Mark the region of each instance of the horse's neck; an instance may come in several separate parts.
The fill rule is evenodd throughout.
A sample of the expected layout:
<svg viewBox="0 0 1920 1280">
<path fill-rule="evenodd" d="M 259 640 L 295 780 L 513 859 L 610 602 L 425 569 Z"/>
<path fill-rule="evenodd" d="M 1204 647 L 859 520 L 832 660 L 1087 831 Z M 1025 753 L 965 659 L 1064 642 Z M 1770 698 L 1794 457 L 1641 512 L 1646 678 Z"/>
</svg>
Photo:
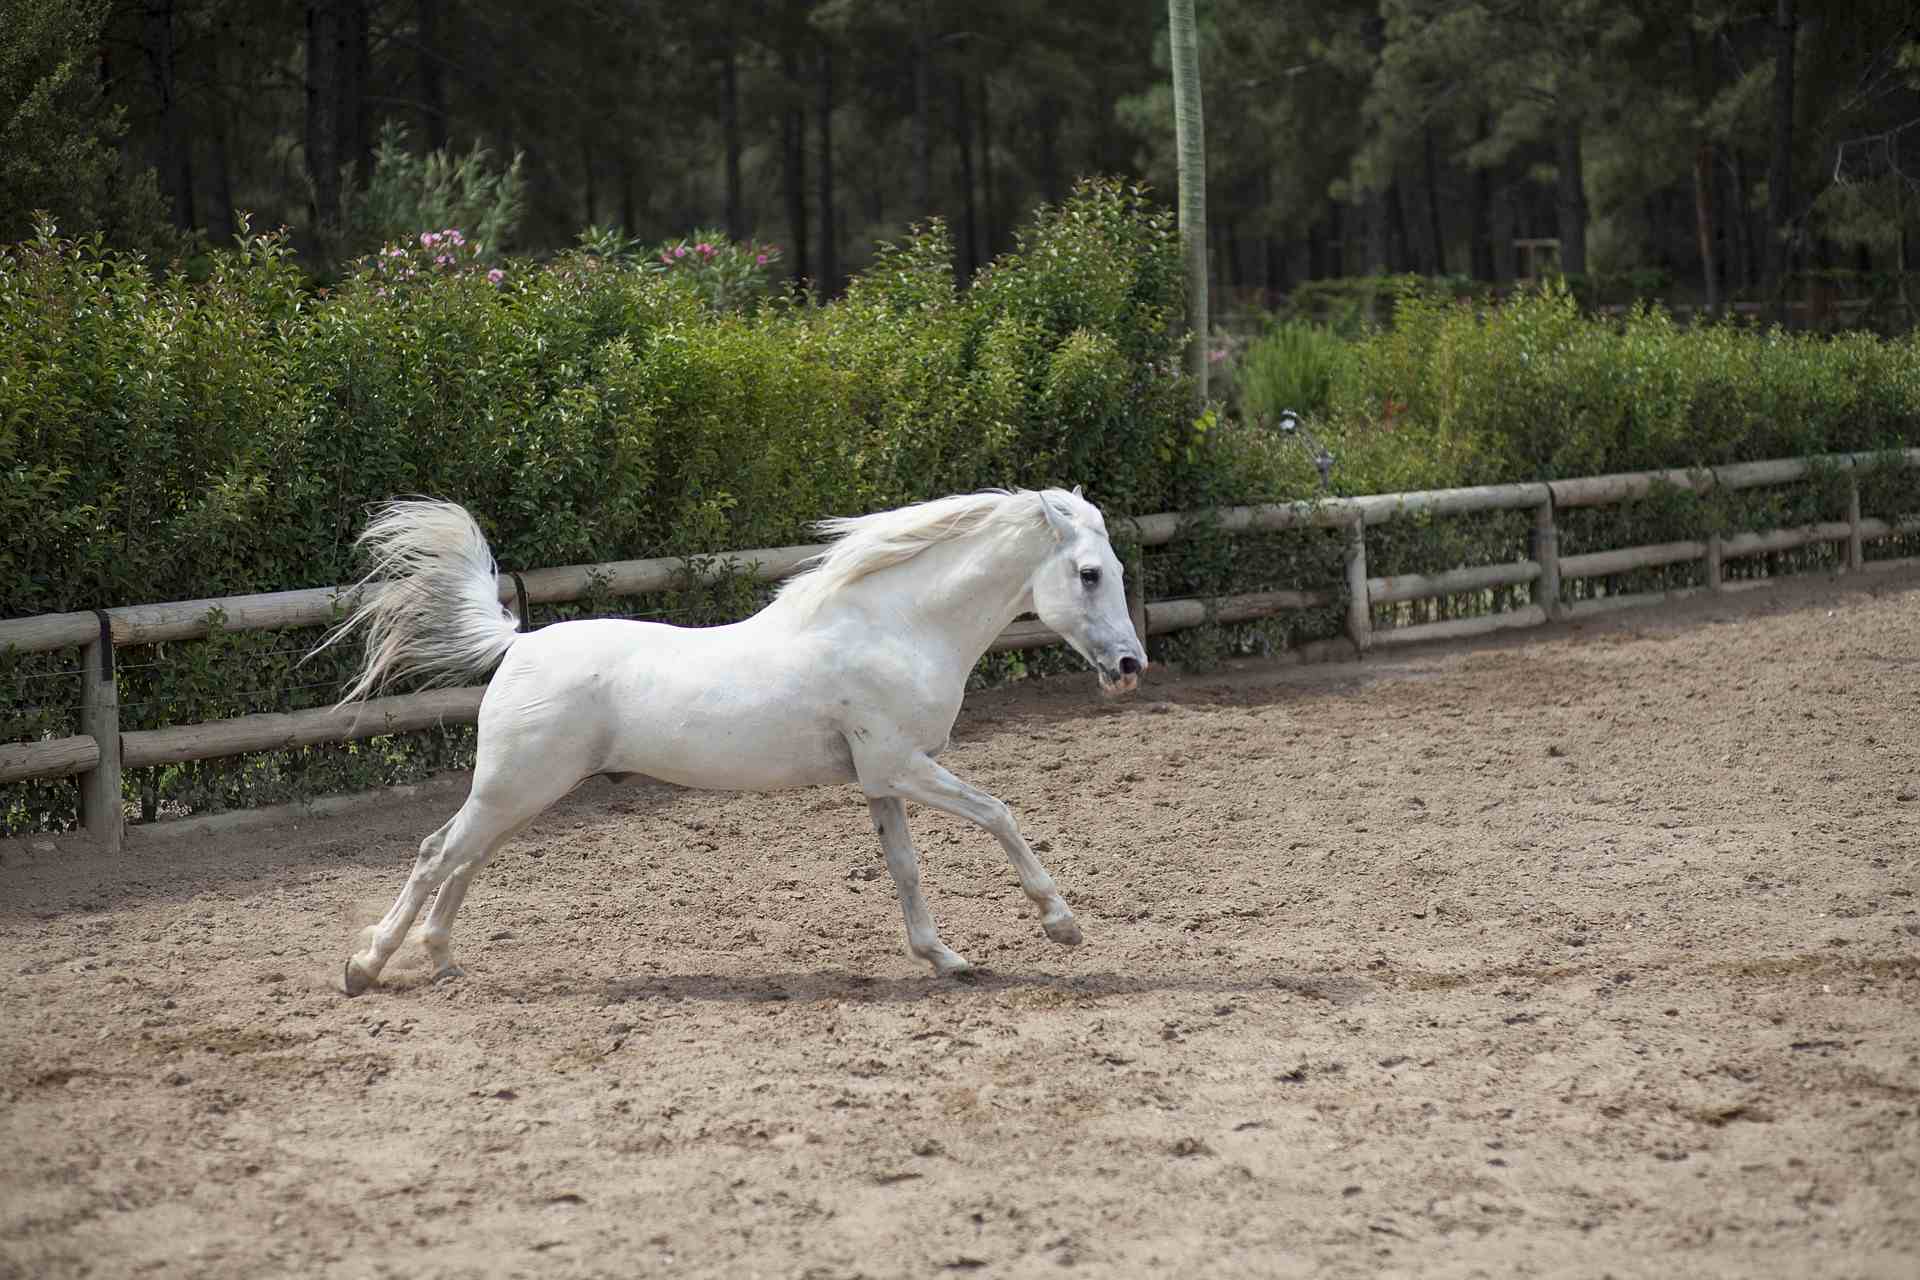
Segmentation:
<svg viewBox="0 0 1920 1280">
<path fill-rule="evenodd" d="M 970 666 L 1017 615 L 1030 608 L 1029 585 L 1032 574 L 1051 547 L 1052 535 L 1043 525 L 1029 529 L 975 535 L 932 546 L 911 559 L 871 575 L 849 588 L 866 608 L 884 608 L 888 615 L 927 635 L 929 641 L 949 644 Z"/>
</svg>

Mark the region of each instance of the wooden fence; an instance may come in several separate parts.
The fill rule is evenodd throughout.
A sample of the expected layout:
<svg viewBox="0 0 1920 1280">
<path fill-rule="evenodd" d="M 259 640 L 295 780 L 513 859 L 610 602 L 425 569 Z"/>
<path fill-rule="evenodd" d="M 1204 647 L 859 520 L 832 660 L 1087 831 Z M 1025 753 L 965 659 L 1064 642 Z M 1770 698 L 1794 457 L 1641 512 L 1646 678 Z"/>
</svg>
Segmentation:
<svg viewBox="0 0 1920 1280">
<path fill-rule="evenodd" d="M 1346 642 L 1320 642 L 1307 656 L 1353 656 L 1376 646 L 1474 636 L 1561 618 L 1759 583 L 1728 583 L 1722 570 L 1728 559 L 1830 542 L 1844 545 L 1843 568 L 1865 570 L 1864 542 L 1920 531 L 1920 518 L 1896 524 L 1860 516 L 1858 482 L 1851 475 L 1848 520 L 1567 556 L 1556 552 L 1555 510 L 1633 501 L 1664 485 L 1695 492 L 1742 489 L 1800 481 L 1821 465 L 1851 470 L 1884 456 L 1863 454 L 1747 463 L 1702 470 L 1631 473 L 1576 479 L 1224 508 L 1200 517 L 1169 513 L 1139 517 L 1114 530 L 1146 547 L 1171 543 L 1197 518 L 1228 532 L 1324 528 L 1345 530 L 1345 590 L 1274 591 L 1212 600 L 1131 601 L 1142 635 L 1162 634 L 1214 621 L 1246 621 L 1346 602 Z M 168 603 L 0 620 L 0 651 L 82 650 L 79 735 L 0 745 L 0 783 L 78 775 L 83 825 L 106 848 L 119 849 L 124 833 L 123 769 L 363 738 L 476 719 L 484 685 L 378 698 L 350 707 L 253 716 L 121 733 L 114 651 L 122 646 L 207 637 L 217 610 L 223 631 L 267 631 L 327 625 L 350 600 L 351 586 Z M 1435 573 L 1369 577 L 1365 530 L 1401 519 L 1527 509 L 1534 514 L 1528 558 Z M 660 558 L 535 570 L 499 578 L 502 603 L 560 603 L 590 594 L 633 595 L 668 589 L 696 569 L 685 559 Z M 1531 602 L 1515 610 L 1375 631 L 1372 606 L 1503 587 L 1528 586 Z M 1704 563 L 1702 587 L 1565 601 L 1563 582 L 1690 561 Z M 734 552 L 713 563 L 718 571 L 746 569 L 757 582 L 784 579 L 821 547 L 799 546 Z M 1015 623 L 994 642 L 995 651 L 1047 647 L 1060 638 L 1031 621 Z M 1920 465 L 1920 448 L 1902 454 L 1907 465 Z M 1878 561 L 1876 568 L 1916 562 Z"/>
</svg>

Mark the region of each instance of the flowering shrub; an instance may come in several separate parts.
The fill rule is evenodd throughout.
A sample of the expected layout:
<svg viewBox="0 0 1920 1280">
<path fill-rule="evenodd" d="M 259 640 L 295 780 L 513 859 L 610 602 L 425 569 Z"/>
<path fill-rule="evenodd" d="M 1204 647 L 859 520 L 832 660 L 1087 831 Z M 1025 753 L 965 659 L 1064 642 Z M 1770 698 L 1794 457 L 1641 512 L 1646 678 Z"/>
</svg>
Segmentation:
<svg viewBox="0 0 1920 1280">
<path fill-rule="evenodd" d="M 667 242 L 656 251 L 655 260 L 669 276 L 687 282 L 716 311 L 748 309 L 768 295 L 773 285 L 773 272 L 782 258 L 779 246 L 755 242 L 735 243 L 718 230 L 702 229 L 685 239 Z"/>
<path fill-rule="evenodd" d="M 390 121 L 381 129 L 366 190 L 358 195 L 343 193 L 350 205 L 340 218 L 351 249 L 406 239 L 418 227 L 457 226 L 471 231 L 471 255 L 483 259 L 497 259 L 518 228 L 525 209 L 525 186 L 518 154 L 503 168 L 496 166 L 490 153 L 477 145 L 464 157 L 444 149 L 417 156 L 410 150 L 405 128 Z"/>
<path fill-rule="evenodd" d="M 437 231 L 421 231 L 415 239 L 396 244 L 390 243 L 360 262 L 360 277 L 370 283 L 379 297 L 386 297 L 402 286 L 435 274 L 444 275 L 476 271 L 484 264 L 483 245 L 466 237 L 457 227 Z M 506 271 L 498 266 L 485 270 L 484 277 L 488 283 L 497 287 L 505 281 Z"/>
</svg>

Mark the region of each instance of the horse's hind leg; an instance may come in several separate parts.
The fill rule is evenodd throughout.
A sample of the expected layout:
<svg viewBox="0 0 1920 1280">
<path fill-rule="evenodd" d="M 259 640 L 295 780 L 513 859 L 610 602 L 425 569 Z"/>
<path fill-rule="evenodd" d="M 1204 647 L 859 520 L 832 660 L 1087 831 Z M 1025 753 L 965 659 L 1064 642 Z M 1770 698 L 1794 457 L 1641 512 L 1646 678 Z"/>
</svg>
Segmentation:
<svg viewBox="0 0 1920 1280">
<path fill-rule="evenodd" d="M 348 995 L 357 995 L 373 984 L 402 942 L 425 901 L 437 889 L 458 887 L 455 896 L 447 901 L 437 949 L 434 937 L 434 917 L 441 914 L 439 901 L 429 916 L 427 948 L 439 969 L 452 965 L 447 942 L 452 918 L 464 896 L 468 881 L 499 844 L 526 825 L 565 791 L 522 793 L 518 797 L 497 795 L 479 779 L 459 813 L 423 841 L 409 878 L 387 913 L 369 932 L 365 947 L 347 960 L 341 985 Z"/>
<path fill-rule="evenodd" d="M 475 876 L 486 865 L 502 843 L 515 833 L 507 832 L 480 856 L 464 863 L 452 871 L 439 889 L 428 912 L 422 940 L 432 965 L 432 978 L 435 982 L 464 976 L 464 969 L 453 960 L 451 949 L 452 926 Z"/>
<path fill-rule="evenodd" d="M 910 949 L 915 956 L 932 964 L 939 975 L 948 976 L 968 972 L 971 967 L 965 959 L 945 945 L 939 937 L 921 892 L 917 854 L 912 844 L 903 803 L 897 797 L 869 798 L 870 809 L 902 907 Z"/>
</svg>

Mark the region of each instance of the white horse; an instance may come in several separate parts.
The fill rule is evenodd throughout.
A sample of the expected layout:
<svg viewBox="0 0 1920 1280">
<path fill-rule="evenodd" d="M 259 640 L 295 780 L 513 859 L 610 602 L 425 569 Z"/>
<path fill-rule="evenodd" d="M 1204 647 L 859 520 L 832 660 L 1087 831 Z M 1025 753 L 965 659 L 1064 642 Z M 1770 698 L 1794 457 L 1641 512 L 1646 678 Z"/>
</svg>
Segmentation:
<svg viewBox="0 0 1920 1280">
<path fill-rule="evenodd" d="M 453 922 L 475 875 L 500 845 L 587 777 L 634 773 L 697 789 L 764 790 L 857 782 L 864 792 L 901 903 L 910 950 L 943 976 L 964 973 L 970 964 L 941 941 L 922 895 L 903 802 L 910 799 L 967 818 L 997 836 L 1052 941 L 1077 946 L 1082 931 L 1005 804 L 936 764 L 960 708 L 968 674 L 996 636 L 1020 613 L 1032 611 L 1096 668 L 1104 693 L 1131 691 L 1148 662 L 1125 605 L 1122 572 L 1099 512 L 1076 489 L 955 496 L 819 526 L 838 539 L 762 611 L 738 624 L 699 629 L 623 620 L 579 620 L 522 633 L 498 601 L 495 566 L 483 534 L 463 507 L 440 501 L 400 501 L 384 507 L 360 538 L 374 562 L 357 607 L 320 647 L 364 630 L 367 657 L 344 702 L 365 698 L 399 675 L 425 674 L 445 681 L 499 664 L 479 708 L 477 757 L 470 794 L 455 816 L 423 841 L 405 888 L 345 965 L 343 989 L 355 995 L 374 984 L 432 894 L 422 938 L 436 978 L 460 976 L 449 946 Z"/>
</svg>

